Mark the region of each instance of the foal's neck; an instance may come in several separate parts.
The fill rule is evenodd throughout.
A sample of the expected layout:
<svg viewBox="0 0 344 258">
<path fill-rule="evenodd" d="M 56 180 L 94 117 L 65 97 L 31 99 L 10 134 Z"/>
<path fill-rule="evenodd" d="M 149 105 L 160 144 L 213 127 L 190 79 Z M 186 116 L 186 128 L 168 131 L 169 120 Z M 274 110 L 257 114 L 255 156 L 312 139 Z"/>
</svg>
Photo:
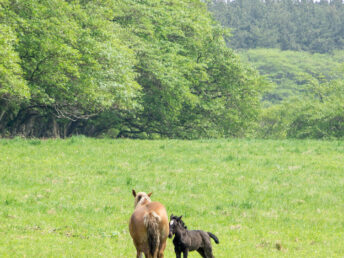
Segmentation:
<svg viewBox="0 0 344 258">
<path fill-rule="evenodd" d="M 180 225 L 179 224 L 175 233 L 176 237 L 179 238 L 188 231 L 187 230 L 187 229 Z"/>
</svg>

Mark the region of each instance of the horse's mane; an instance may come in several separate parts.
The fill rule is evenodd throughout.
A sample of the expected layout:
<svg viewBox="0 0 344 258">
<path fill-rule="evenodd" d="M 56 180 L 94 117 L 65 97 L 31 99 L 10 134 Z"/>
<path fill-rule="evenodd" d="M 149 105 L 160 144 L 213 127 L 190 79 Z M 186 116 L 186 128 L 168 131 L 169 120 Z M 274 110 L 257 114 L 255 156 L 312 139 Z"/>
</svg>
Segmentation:
<svg viewBox="0 0 344 258">
<path fill-rule="evenodd" d="M 135 208 L 140 206 L 143 205 L 144 202 L 146 201 L 151 202 L 151 200 L 149 196 L 142 196 L 141 198 L 136 204 Z"/>
</svg>

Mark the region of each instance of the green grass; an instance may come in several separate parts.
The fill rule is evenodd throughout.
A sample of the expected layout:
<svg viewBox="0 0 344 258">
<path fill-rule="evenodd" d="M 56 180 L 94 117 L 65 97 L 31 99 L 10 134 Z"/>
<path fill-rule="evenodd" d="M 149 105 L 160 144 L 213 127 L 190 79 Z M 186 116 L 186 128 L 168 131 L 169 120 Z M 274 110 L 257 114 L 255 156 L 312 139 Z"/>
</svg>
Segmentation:
<svg viewBox="0 0 344 258">
<path fill-rule="evenodd" d="M 220 245 L 213 244 L 215 257 L 341 257 L 344 253 L 343 237 L 344 221 L 344 141 L 336 141 L 211 140 L 189 141 L 168 140 L 156 141 L 87 139 L 83 137 L 74 137 L 66 140 L 0 140 L 0 256 L 17 257 L 78 257 L 83 256 L 134 257 L 136 253 L 128 231 L 128 221 L 133 210 L 132 188 L 140 191 L 153 192 L 152 199 L 164 203 L 169 214 L 183 215 L 187 228 L 207 230 L 217 235 L 220 240 Z M 172 240 L 168 240 L 165 257 L 174 257 Z M 200 257 L 194 251 L 189 257 Z"/>
</svg>

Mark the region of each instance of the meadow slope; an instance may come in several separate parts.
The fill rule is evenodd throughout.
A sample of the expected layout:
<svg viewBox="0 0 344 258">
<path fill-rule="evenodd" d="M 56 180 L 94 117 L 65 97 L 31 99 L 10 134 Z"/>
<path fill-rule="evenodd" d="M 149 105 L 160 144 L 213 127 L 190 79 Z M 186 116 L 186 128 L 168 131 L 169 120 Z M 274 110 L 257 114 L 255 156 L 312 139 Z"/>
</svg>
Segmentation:
<svg viewBox="0 0 344 258">
<path fill-rule="evenodd" d="M 75 137 L 66 140 L 0 140 L 0 256 L 17 257 L 98 257 L 134 257 L 136 253 L 128 231 L 128 221 L 133 209 L 132 187 L 138 191 L 153 191 L 152 199 L 163 203 L 170 214 L 183 215 L 188 229 L 203 229 L 214 233 L 221 240 L 219 245 L 213 244 L 215 257 L 341 257 L 344 252 L 343 238 L 344 220 L 344 141 L 282 140 L 205 140 L 193 141 L 165 140 L 153 141 L 94 139 Z M 165 258 L 174 257 L 172 240 L 168 240 Z M 197 253 L 191 253 L 190 257 L 199 257 Z"/>
</svg>

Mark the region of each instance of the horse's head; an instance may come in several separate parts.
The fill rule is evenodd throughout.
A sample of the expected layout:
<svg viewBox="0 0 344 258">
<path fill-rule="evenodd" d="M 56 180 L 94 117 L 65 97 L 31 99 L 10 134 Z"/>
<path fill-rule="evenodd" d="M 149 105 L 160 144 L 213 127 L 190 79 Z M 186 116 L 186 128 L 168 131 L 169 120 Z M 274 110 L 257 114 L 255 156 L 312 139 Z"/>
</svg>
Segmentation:
<svg viewBox="0 0 344 258">
<path fill-rule="evenodd" d="M 152 195 L 152 192 L 148 194 L 147 194 L 144 192 L 140 192 L 136 193 L 136 192 L 133 188 L 132 193 L 135 198 L 134 205 L 135 209 L 138 205 L 138 204 L 142 204 L 141 205 L 145 202 L 151 202 L 150 196 Z"/>
<path fill-rule="evenodd" d="M 173 216 L 175 215 L 171 214 L 169 226 L 169 233 L 168 237 L 171 238 L 176 232 L 178 228 L 181 229 L 185 229 L 187 228 L 182 220 L 181 221 L 182 216 L 178 217 L 179 216 Z"/>
</svg>

